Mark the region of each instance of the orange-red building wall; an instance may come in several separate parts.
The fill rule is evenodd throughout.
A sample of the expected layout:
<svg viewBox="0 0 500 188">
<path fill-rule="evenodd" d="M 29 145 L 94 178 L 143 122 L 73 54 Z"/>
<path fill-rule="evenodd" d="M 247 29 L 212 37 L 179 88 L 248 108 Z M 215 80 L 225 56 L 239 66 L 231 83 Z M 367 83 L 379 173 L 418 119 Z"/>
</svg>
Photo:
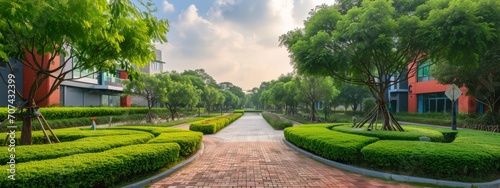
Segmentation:
<svg viewBox="0 0 500 188">
<path fill-rule="evenodd" d="M 428 81 L 422 82 L 417 82 L 417 76 L 416 74 L 408 78 L 409 89 L 408 98 L 408 112 L 418 112 L 418 102 L 417 95 L 420 94 L 430 93 L 445 92 L 451 85 L 446 85 L 440 84 L 435 80 Z M 468 91 L 465 87 L 461 87 L 462 95 L 458 99 L 458 113 L 476 113 L 476 99 L 472 96 L 468 96 L 464 94 Z"/>
<path fill-rule="evenodd" d="M 25 97 L 29 96 L 30 89 L 34 83 L 37 78 L 35 72 L 29 68 L 23 65 L 24 76 L 23 77 L 23 85 L 24 89 L 23 94 Z M 45 96 L 49 93 L 51 87 L 55 80 L 54 78 L 49 77 L 40 85 L 35 96 L 35 101 Z M 56 105 L 60 103 L 60 91 L 61 90 L 57 89 L 45 100 L 35 105 L 40 106 Z M 36 62 L 40 63 L 44 66 L 46 66 L 50 57 L 50 54 L 46 54 L 48 55 L 40 56 L 36 56 Z M 56 57 L 50 64 L 49 70 L 60 65 L 60 58 Z M 34 65 L 35 62 L 31 55 L 30 56 L 27 52 L 25 62 L 28 64 Z M 42 62 L 42 57 L 43 57 L 44 62 Z"/>
<path fill-rule="evenodd" d="M 131 107 L 131 97 L 129 96 L 122 96 L 120 99 L 120 106 L 123 107 Z M 126 71 L 122 70 L 120 72 L 120 79 L 128 79 L 128 75 Z"/>
</svg>

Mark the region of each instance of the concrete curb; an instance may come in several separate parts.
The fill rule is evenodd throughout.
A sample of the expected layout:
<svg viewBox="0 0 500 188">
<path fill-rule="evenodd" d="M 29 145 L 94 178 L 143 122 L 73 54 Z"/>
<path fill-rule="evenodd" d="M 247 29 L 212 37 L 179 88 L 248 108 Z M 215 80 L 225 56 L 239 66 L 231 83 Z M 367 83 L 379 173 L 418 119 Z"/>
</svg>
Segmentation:
<svg viewBox="0 0 500 188">
<path fill-rule="evenodd" d="M 403 182 L 418 183 L 422 183 L 431 184 L 439 186 L 458 187 L 471 188 L 469 187 L 490 188 L 500 188 L 500 179 L 490 182 L 471 183 L 450 181 L 433 179 L 416 177 L 401 175 L 386 173 L 360 168 L 333 161 L 317 156 L 302 149 L 289 142 L 285 139 L 283 139 L 284 143 L 291 148 L 296 151 L 305 156 L 321 162 L 333 167 L 360 174 L 373 177 Z"/>
<path fill-rule="evenodd" d="M 133 183 L 123 187 L 121 188 L 131 188 L 144 187 L 150 184 L 158 181 L 176 172 L 191 163 L 203 153 L 204 147 L 203 143 L 201 143 L 201 146 L 199 150 L 191 157 L 177 165 L 169 169 L 168 170 L 156 175 L 141 181 Z"/>
</svg>

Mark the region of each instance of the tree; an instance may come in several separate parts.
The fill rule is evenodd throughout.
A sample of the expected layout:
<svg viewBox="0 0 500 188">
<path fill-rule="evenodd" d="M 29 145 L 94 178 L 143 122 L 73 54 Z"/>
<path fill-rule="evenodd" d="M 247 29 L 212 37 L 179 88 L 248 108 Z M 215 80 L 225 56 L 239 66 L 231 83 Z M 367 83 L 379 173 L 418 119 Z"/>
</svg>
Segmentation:
<svg viewBox="0 0 500 188">
<path fill-rule="evenodd" d="M 240 104 L 240 98 L 231 92 L 232 91 L 226 90 L 222 90 L 221 92 L 225 99 L 223 104 L 225 108 L 226 112 L 228 109 L 228 107 L 230 107 L 234 109 L 238 108 L 238 107 Z"/>
<path fill-rule="evenodd" d="M 196 88 L 191 82 L 191 81 L 187 76 L 183 76 L 174 71 L 174 72 L 160 74 L 161 81 L 171 79 L 173 80 L 166 85 L 168 91 L 164 97 L 162 97 L 162 101 L 170 112 L 172 121 L 177 117 L 178 119 L 178 111 L 180 107 L 187 106 L 192 106 L 196 105 L 199 101 L 199 94 L 202 92 Z"/>
<path fill-rule="evenodd" d="M 161 98 L 167 94 L 167 88 L 166 86 L 171 84 L 171 79 L 167 77 L 167 78 L 156 76 L 152 76 L 148 74 L 144 73 L 140 73 L 138 78 L 131 80 L 125 80 L 124 83 L 125 86 L 123 90 L 123 95 L 131 95 L 139 97 L 144 99 L 147 101 L 148 113 L 146 117 L 146 122 L 151 122 L 155 115 L 152 111 L 152 107 L 160 102 L 161 102 Z"/>
<path fill-rule="evenodd" d="M 500 120 L 500 119 L 497 119 L 500 113 L 500 49 L 492 49 L 492 50 L 483 55 L 482 55 L 477 68 L 472 68 L 457 64 L 453 64 L 446 62 L 439 62 L 431 67 L 431 73 L 438 82 L 442 84 L 455 84 L 459 86 L 464 86 L 468 89 L 466 94 L 474 96 L 476 100 L 484 104 L 488 107 L 488 113 L 484 116 L 490 119 L 480 123 L 491 124 L 497 124 Z"/>
<path fill-rule="evenodd" d="M 211 110 L 215 110 L 216 105 L 222 104 L 224 101 L 224 97 L 221 92 L 217 89 L 212 87 L 207 87 L 206 91 L 204 92 L 206 93 L 205 96 L 206 97 L 204 100 L 206 104 L 206 108 L 209 114 L 213 111 Z"/>
<path fill-rule="evenodd" d="M 498 115 L 500 95 L 499 71 L 500 53 L 500 14 L 500 2 L 493 0 L 454 0 L 444 1 L 432 0 L 420 7 L 416 14 L 426 19 L 423 25 L 422 31 L 428 39 L 424 42 L 435 52 L 431 54 L 433 61 L 436 65 L 432 73 L 440 83 L 454 83 L 458 85 L 463 85 L 468 88 L 467 94 L 475 96 L 477 100 L 487 105 L 490 111 L 486 114 L 493 114 L 493 118 L 489 121 L 494 123 L 500 120 L 495 120 Z"/>
<path fill-rule="evenodd" d="M 413 15 L 412 10 L 404 9 L 394 6 L 399 1 L 375 0 L 364 0 L 361 5 L 352 7 L 344 15 L 336 6 L 322 6 L 312 11 L 311 16 L 305 22 L 305 28 L 292 30 L 280 37 L 280 45 L 286 47 L 290 54 L 292 64 L 299 74 L 331 76 L 337 80 L 357 85 L 364 85 L 368 87 L 370 92 L 377 102 L 377 107 L 355 126 L 360 127 L 369 122 L 368 128 L 375 126 L 380 113 L 383 119 L 382 130 L 395 130 L 404 131 L 388 109 L 385 92 L 390 86 L 405 80 L 416 72 L 411 69 L 415 60 L 424 60 L 428 58 L 421 41 L 424 40 L 421 33 L 417 32 L 420 28 L 422 22 L 419 17 Z M 399 79 L 388 79 L 393 76 Z"/>
<path fill-rule="evenodd" d="M 370 96 L 369 90 L 366 87 L 362 86 L 358 86 L 350 84 L 345 84 L 342 88 L 339 95 L 336 98 L 337 101 L 338 99 L 340 103 L 346 104 L 345 109 L 346 107 L 346 110 L 349 105 L 353 111 L 354 114 L 356 114 L 357 109 L 360 104 L 362 104 L 363 99 Z"/>
<path fill-rule="evenodd" d="M 313 76 L 304 76 L 302 77 L 297 77 L 297 81 L 299 90 L 297 97 L 306 103 L 311 109 L 311 121 L 314 122 L 316 121 L 316 110 L 315 106 L 316 102 L 320 102 L 328 97 L 334 96 L 334 94 L 336 91 L 333 85 L 331 78 L 327 77 Z"/>
<path fill-rule="evenodd" d="M 135 76 L 133 64 L 144 65 L 155 59 L 153 42 L 166 42 L 165 35 L 168 31 L 168 21 L 153 17 L 152 3 L 142 3 L 140 8 L 128 0 L 118 1 L 94 0 L 67 0 L 21 1 L 0 0 L 0 7 L 4 10 L 0 12 L 0 46 L 0 59 L 12 58 L 21 63 L 29 70 L 23 73 L 33 75 L 34 84 L 23 89 L 26 91 L 22 93 L 17 90 L 16 93 L 25 103 L 24 107 L 31 109 L 38 104 L 46 100 L 59 86 L 63 81 L 73 79 L 67 75 L 75 70 L 89 70 L 91 74 L 101 72 L 115 73 L 117 69 L 123 69 Z M 32 143 L 32 116 L 27 116 L 23 121 L 21 144 L 28 145 Z M 46 83 L 50 83 L 50 90 L 46 93 L 38 93 L 40 86 Z M 8 66 L 12 72 L 12 67 L 9 61 Z M 64 57 L 59 63 L 59 56 Z"/>
</svg>

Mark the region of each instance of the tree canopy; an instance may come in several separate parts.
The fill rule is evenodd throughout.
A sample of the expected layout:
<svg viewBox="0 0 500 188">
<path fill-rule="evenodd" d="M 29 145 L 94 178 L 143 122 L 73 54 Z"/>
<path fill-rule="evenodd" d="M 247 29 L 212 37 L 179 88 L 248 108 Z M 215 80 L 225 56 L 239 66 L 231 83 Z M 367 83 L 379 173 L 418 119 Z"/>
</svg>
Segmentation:
<svg viewBox="0 0 500 188">
<path fill-rule="evenodd" d="M 422 34 L 418 33 L 422 21 L 418 17 L 408 13 L 404 6 L 396 7 L 394 1 L 380 0 L 366 0 L 361 2 L 361 6 L 344 6 L 350 9 L 346 11 L 341 7 L 335 6 L 320 6 L 311 12 L 310 16 L 305 22 L 305 28 L 292 30 L 280 37 L 280 44 L 288 49 L 292 63 L 299 74 L 330 76 L 338 80 L 358 85 L 366 85 L 378 103 L 377 110 L 357 126 L 361 126 L 369 120 L 371 127 L 377 120 L 377 114 L 381 113 L 384 121 L 382 130 L 403 130 L 398 122 L 394 120 L 387 108 L 387 101 L 384 93 L 390 86 L 407 79 L 408 75 L 415 74 L 407 69 L 412 66 L 411 62 L 428 58 L 420 41 L 423 40 Z M 400 78 L 391 81 L 390 77 Z"/>
<path fill-rule="evenodd" d="M 168 21 L 156 18 L 153 14 L 155 10 L 152 3 L 142 3 L 138 6 L 128 0 L 115 1 L 99 0 L 63 0 L 23 1 L 0 0 L 0 42 L 0 59 L 12 58 L 16 62 L 22 63 L 25 68 L 32 72 L 34 83 L 26 88 L 24 94 L 16 90 L 16 94 L 24 101 L 28 101 L 26 106 L 35 106 L 48 98 L 63 81 L 75 78 L 67 75 L 75 70 L 89 70 L 91 74 L 101 72 L 108 72 L 115 75 L 118 69 L 125 70 L 133 77 L 138 76 L 133 65 L 145 65 L 155 59 L 154 46 L 153 42 L 167 42 L 165 35 L 168 31 Z M 21 137 L 21 144 L 31 144 L 31 118 L 25 118 Z M 46 82 L 51 82 L 49 91 L 45 93 L 37 93 L 39 86 Z M 10 63 L 8 63 L 9 69 L 13 71 Z"/>
</svg>

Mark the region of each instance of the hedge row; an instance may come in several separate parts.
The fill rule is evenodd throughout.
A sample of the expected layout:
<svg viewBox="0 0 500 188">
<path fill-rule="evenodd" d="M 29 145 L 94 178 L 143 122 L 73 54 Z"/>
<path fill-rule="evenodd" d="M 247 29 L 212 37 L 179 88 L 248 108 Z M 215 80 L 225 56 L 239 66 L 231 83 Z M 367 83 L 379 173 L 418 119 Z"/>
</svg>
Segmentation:
<svg viewBox="0 0 500 188">
<path fill-rule="evenodd" d="M 241 109 L 239 110 L 234 110 L 233 113 L 244 113 L 246 111 Z"/>
<path fill-rule="evenodd" d="M 18 146 L 15 147 L 16 158 L 15 159 L 16 163 L 21 163 L 36 160 L 52 159 L 77 154 L 99 152 L 118 147 L 145 143 L 154 138 L 153 135 L 148 133 L 135 131 L 135 134 L 126 136 L 121 135 L 107 136 L 100 136 L 83 138 L 72 142 L 65 142 L 50 144 Z M 3 147 L 0 151 L 0 164 L 5 164 L 11 159 L 7 148 Z M 101 131 L 98 130 L 94 132 Z"/>
<path fill-rule="evenodd" d="M 355 164 L 394 173 L 440 179 L 463 181 L 489 181 L 498 179 L 500 172 L 500 135 L 496 133 L 463 129 L 458 132 L 440 128 L 415 126 L 403 126 L 409 133 L 374 131 L 364 131 L 363 134 L 377 137 L 375 141 L 369 142 L 357 138 L 360 131 L 355 134 L 350 134 L 338 132 L 336 130 L 351 132 L 356 130 L 347 131 L 345 126 L 329 126 L 333 130 L 325 131 L 327 125 L 306 126 L 303 125 L 285 129 L 285 138 L 296 145 L 322 157 L 341 162 L 351 162 Z M 418 137 L 411 132 L 416 130 L 421 133 L 434 135 L 434 131 L 442 132 L 444 141 L 452 143 L 409 141 Z M 334 148 L 335 144 L 348 147 L 344 150 L 361 151 L 357 152 L 339 154 Z M 341 158 L 343 155 L 352 155 L 352 158 Z M 380 139 L 402 139 L 400 140 L 376 140 Z M 430 131 L 420 131 L 421 128 Z M 350 142 L 358 142 L 357 145 Z M 361 136 L 365 138 L 374 138 Z"/>
<path fill-rule="evenodd" d="M 175 143 L 163 143 L 159 144 L 144 144 L 121 147 L 98 153 L 79 154 L 60 158 L 38 161 L 33 161 L 16 164 L 15 169 L 16 171 L 15 182 L 7 178 L 11 173 L 7 170 L 1 170 L 0 176 L 5 177 L 0 179 L 0 187 L 84 187 L 113 187 L 118 182 L 131 179 L 136 175 L 150 172 L 163 167 L 167 164 L 171 164 L 178 161 L 180 146 Z M 9 170 L 9 166 L 3 164 L 0 168 Z"/>
<path fill-rule="evenodd" d="M 180 156 L 185 157 L 186 157 L 190 155 L 195 151 L 200 148 L 203 136 L 204 135 L 200 132 L 185 131 L 183 132 L 177 132 L 163 133 L 155 138 L 151 140 L 150 140 L 146 143 L 178 143 L 180 146 Z"/>
<path fill-rule="evenodd" d="M 157 126 L 118 126 L 114 127 L 110 127 L 105 129 L 114 130 L 126 130 L 143 131 L 148 132 L 152 134 L 156 137 L 162 134 L 162 133 L 181 132 L 188 132 L 188 130 L 177 128 L 155 127 Z"/>
<path fill-rule="evenodd" d="M 362 158 L 361 149 L 366 146 L 379 140 L 378 138 L 373 137 L 369 137 L 338 132 L 329 130 L 328 125 L 322 126 L 312 126 L 303 125 L 299 126 L 291 127 L 285 129 L 284 132 L 285 139 L 296 145 L 320 156 L 324 158 L 347 163 L 354 163 L 363 159 Z"/>
<path fill-rule="evenodd" d="M 138 131 L 128 130 L 119 131 L 113 130 L 103 129 L 99 129 L 96 131 L 88 129 L 72 128 L 68 128 L 64 129 L 55 129 L 53 130 L 56 135 L 61 142 L 68 142 L 87 137 L 103 136 L 120 135 L 125 135 L 136 134 Z M 33 131 L 32 134 L 33 144 L 41 144 L 48 143 L 42 131 Z M 21 131 L 16 131 L 16 143 L 20 143 Z M 47 134 L 52 141 L 56 140 L 47 129 Z M 1 138 L 4 139 L 5 137 Z"/>
<path fill-rule="evenodd" d="M 238 113 L 234 113 L 224 116 L 211 118 L 204 120 L 192 123 L 189 129 L 192 131 L 196 131 L 201 132 L 205 134 L 212 134 L 216 133 L 239 118 L 244 114 Z"/>
<path fill-rule="evenodd" d="M 79 118 L 57 119 L 47 119 L 47 121 L 51 127 L 51 128 L 56 129 L 76 127 L 85 126 L 90 126 L 92 122 L 89 117 L 77 117 Z M 123 114 L 125 115 L 109 116 L 99 116 L 95 119 L 96 124 L 108 124 L 112 117 L 112 123 L 127 121 L 137 121 L 145 119 L 146 114 Z M 33 130 L 41 130 L 39 122 L 35 118 L 33 121 Z M 15 124 L 18 128 L 16 129 L 21 130 L 23 121 L 19 120 Z M 7 131 L 7 127 L 5 126 L 0 127 L 0 131 L 5 132 Z"/>
<path fill-rule="evenodd" d="M 276 130 L 282 130 L 288 127 L 292 127 L 294 123 L 277 115 L 272 113 L 265 112 L 263 113 L 262 114 L 263 118 Z"/>
<path fill-rule="evenodd" d="M 392 172 L 405 174 L 409 173 L 421 176 L 426 176 L 437 177 L 447 179 L 454 179 L 458 177 L 462 180 L 465 178 L 475 179 L 487 176 L 491 176 L 494 171 L 500 172 L 500 147 L 489 147 L 485 145 L 473 145 L 450 143 L 449 144 L 443 143 L 421 142 L 411 141 L 379 141 L 365 147 L 361 151 L 364 158 L 369 165 L 378 169 L 391 170 Z"/>
<path fill-rule="evenodd" d="M 38 109 L 43 115 L 47 119 L 65 119 L 79 117 L 86 117 L 91 118 L 89 117 L 106 116 L 118 116 L 126 114 L 147 114 L 149 108 L 143 107 L 133 107 L 129 108 L 111 107 L 61 107 L 43 108 Z M 0 108 L 0 119 L 5 119 L 8 113 L 7 108 Z M 155 108 L 152 110 L 156 113 L 168 113 L 168 110 L 164 108 Z"/>
<path fill-rule="evenodd" d="M 431 130 L 423 128 L 411 127 L 404 127 L 405 132 L 393 131 L 386 131 L 378 130 L 366 131 L 366 129 L 354 129 L 349 125 L 342 126 L 336 126 L 332 128 L 332 130 L 347 133 L 380 138 L 378 139 L 383 140 L 411 140 L 418 141 L 420 137 L 426 136 L 430 138 L 432 142 L 444 142 L 445 140 L 443 135 L 440 131 Z"/>
</svg>

